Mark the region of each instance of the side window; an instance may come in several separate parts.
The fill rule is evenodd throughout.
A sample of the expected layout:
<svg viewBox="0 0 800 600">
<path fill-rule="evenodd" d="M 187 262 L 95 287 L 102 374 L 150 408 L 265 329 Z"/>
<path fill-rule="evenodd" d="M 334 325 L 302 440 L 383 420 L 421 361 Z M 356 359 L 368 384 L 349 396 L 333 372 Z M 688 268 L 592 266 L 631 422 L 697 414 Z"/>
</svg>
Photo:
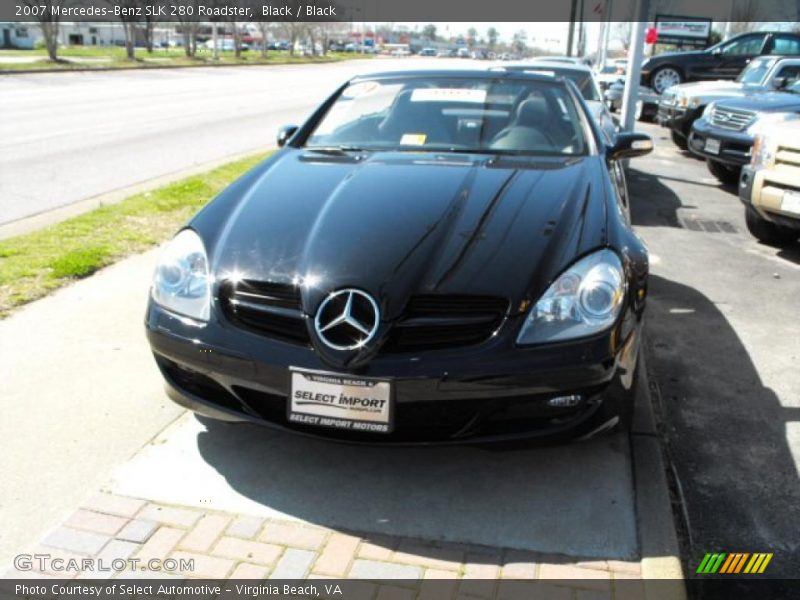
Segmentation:
<svg viewBox="0 0 800 600">
<path fill-rule="evenodd" d="M 722 54 L 731 56 L 740 55 L 756 55 L 760 53 L 764 42 L 765 34 L 755 35 L 744 36 L 733 41 L 722 48 Z"/>
<path fill-rule="evenodd" d="M 786 85 L 787 87 L 800 79 L 800 65 L 790 65 L 782 68 L 776 73 L 776 77 L 781 77 L 786 79 Z"/>
<path fill-rule="evenodd" d="M 794 37 L 783 35 L 775 35 L 774 42 L 771 54 L 782 55 L 800 55 L 800 39 Z"/>
</svg>

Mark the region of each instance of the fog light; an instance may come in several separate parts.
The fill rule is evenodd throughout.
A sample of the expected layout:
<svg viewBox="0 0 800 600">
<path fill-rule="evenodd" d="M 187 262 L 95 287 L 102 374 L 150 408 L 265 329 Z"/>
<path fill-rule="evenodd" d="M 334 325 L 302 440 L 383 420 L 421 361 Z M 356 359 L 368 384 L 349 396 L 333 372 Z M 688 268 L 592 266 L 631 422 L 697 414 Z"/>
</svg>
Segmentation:
<svg viewBox="0 0 800 600">
<path fill-rule="evenodd" d="M 569 408 L 574 407 L 581 403 L 582 399 L 582 395 L 569 395 L 565 396 L 561 396 L 552 398 L 547 401 L 547 404 L 552 407 L 563 408 Z"/>
</svg>

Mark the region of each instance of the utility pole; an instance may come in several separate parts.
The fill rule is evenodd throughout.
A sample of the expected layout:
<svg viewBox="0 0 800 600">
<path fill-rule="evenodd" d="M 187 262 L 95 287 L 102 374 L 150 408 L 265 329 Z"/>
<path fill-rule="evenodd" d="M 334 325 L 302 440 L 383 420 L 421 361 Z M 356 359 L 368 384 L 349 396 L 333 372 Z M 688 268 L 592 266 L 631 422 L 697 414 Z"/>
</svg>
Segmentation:
<svg viewBox="0 0 800 600">
<path fill-rule="evenodd" d="M 631 36 L 631 42 L 621 112 L 621 121 L 622 129 L 627 132 L 633 131 L 635 124 L 635 109 L 640 85 L 641 67 L 644 46 L 645 32 L 648 16 L 649 0 L 638 0 L 636 7 L 636 13 Z"/>
<path fill-rule="evenodd" d="M 574 27 L 576 18 L 577 4 L 577 0 L 571 0 L 570 17 L 568 36 L 567 45 L 567 56 L 572 56 L 572 51 L 574 32 Z"/>
</svg>

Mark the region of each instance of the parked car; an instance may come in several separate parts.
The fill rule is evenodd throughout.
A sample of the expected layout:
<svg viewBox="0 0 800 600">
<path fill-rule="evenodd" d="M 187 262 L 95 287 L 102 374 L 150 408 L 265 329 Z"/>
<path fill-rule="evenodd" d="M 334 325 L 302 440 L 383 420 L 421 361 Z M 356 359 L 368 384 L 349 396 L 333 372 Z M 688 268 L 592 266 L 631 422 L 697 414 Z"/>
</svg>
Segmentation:
<svg viewBox="0 0 800 600">
<path fill-rule="evenodd" d="M 800 236 L 800 119 L 765 128 L 763 132 L 755 137 L 751 163 L 743 167 L 740 180 L 739 195 L 745 206 L 746 225 L 751 234 L 764 243 L 783 246 L 797 241 Z"/>
<path fill-rule="evenodd" d="M 625 70 L 614 63 L 606 63 L 606 64 L 594 70 L 595 79 L 602 92 L 606 91 L 610 85 L 623 81 L 625 77 Z"/>
<path fill-rule="evenodd" d="M 785 87 L 800 77 L 800 57 L 792 58 L 766 56 L 753 59 L 735 81 L 726 81 L 722 80 L 681 84 L 670 88 L 663 93 L 659 102 L 657 118 L 661 125 L 670 129 L 672 140 L 680 148 L 685 149 L 693 122 L 701 116 L 707 105 L 711 102 Z"/>
<path fill-rule="evenodd" d="M 698 51 L 663 53 L 645 60 L 641 69 L 641 84 L 653 88 L 659 95 L 671 87 L 686 82 L 723 79 L 734 80 L 753 58 L 762 55 L 800 55 L 800 35 L 789 32 L 751 32 L 735 36 L 704 50 Z"/>
<path fill-rule="evenodd" d="M 645 121 L 651 121 L 655 118 L 658 108 L 659 97 L 652 89 L 640 86 L 638 92 L 635 108 L 635 119 Z M 603 95 L 606 104 L 611 112 L 615 112 L 621 110 L 624 93 L 625 83 L 624 77 L 622 79 L 610 85 Z"/>
<path fill-rule="evenodd" d="M 585 109 L 575 86 L 567 80 L 524 73 L 452 70 L 390 73 L 357 77 L 337 90 L 304 125 L 280 130 L 278 151 L 217 196 L 168 243 L 156 267 L 146 318 L 147 336 L 171 399 L 200 413 L 225 420 L 257 423 L 306 435 L 373 443 L 471 443 L 522 439 L 555 440 L 593 436 L 631 420 L 649 265 L 646 248 L 631 228 L 622 160 L 650 152 L 653 141 L 642 133 L 623 133 L 609 146 Z"/>
<path fill-rule="evenodd" d="M 711 173 L 724 183 L 736 183 L 739 178 L 741 167 L 750 161 L 754 136 L 770 124 L 796 118 L 800 111 L 800 80 L 782 90 L 761 92 L 756 94 L 713 102 L 708 105 L 701 118 L 694 122 L 689 139 L 688 147 L 691 152 L 705 159 Z"/>
<path fill-rule="evenodd" d="M 508 65 L 501 67 L 495 67 L 491 70 L 500 70 L 508 72 L 529 72 L 560 77 L 565 77 L 575 83 L 585 100 L 594 120 L 610 140 L 616 136 L 618 127 L 604 102 L 598 85 L 594 78 L 593 73 L 589 67 L 580 64 L 553 61 L 544 58 L 532 60 L 523 64 Z"/>
<path fill-rule="evenodd" d="M 437 52 L 435 48 L 433 48 L 428 47 L 420 50 L 419 55 L 420 56 L 432 57 L 437 55 Z"/>
</svg>

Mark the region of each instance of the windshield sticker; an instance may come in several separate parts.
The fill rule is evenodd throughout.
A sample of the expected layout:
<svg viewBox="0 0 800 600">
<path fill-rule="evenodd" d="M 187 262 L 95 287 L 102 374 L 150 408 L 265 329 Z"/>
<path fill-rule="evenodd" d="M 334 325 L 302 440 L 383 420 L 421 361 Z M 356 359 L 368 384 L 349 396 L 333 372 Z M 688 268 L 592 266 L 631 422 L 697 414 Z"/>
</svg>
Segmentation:
<svg viewBox="0 0 800 600">
<path fill-rule="evenodd" d="M 343 91 L 341 96 L 344 98 L 358 98 L 370 95 L 376 92 L 381 86 L 378 82 L 369 81 L 367 82 L 363 82 L 352 85 Z"/>
<path fill-rule="evenodd" d="M 403 145 L 416 145 L 420 146 L 424 145 L 427 137 L 426 134 L 414 133 L 410 134 L 405 134 L 401 137 L 400 144 Z"/>
<path fill-rule="evenodd" d="M 486 90 L 474 89 L 450 88 L 426 88 L 424 89 L 416 89 L 412 92 L 411 101 L 416 102 L 438 102 L 449 101 L 479 103 L 485 103 L 487 93 Z"/>
<path fill-rule="evenodd" d="M 526 69 L 524 73 L 536 74 L 555 77 L 555 72 L 551 70 Z"/>
</svg>

